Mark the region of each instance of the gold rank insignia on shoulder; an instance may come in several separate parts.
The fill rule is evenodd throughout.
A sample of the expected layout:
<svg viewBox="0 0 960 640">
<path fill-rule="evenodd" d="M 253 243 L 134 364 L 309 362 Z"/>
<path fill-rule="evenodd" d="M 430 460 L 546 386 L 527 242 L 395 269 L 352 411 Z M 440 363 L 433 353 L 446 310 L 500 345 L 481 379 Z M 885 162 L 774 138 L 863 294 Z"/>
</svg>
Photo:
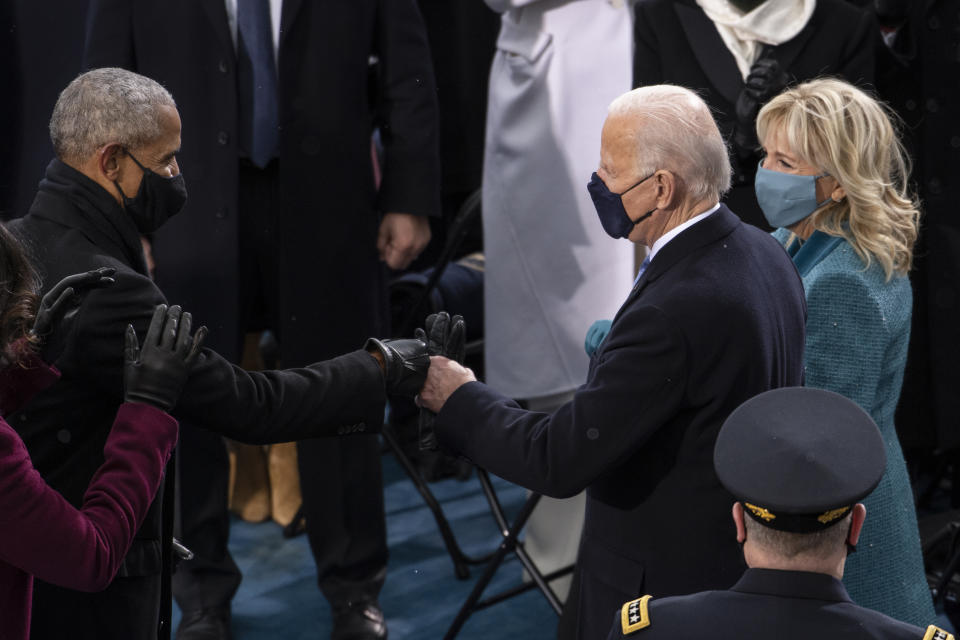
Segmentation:
<svg viewBox="0 0 960 640">
<path fill-rule="evenodd" d="M 950 633 L 934 625 L 929 625 L 923 638 L 923 640 L 954 640 L 954 636 Z"/>
<path fill-rule="evenodd" d="M 829 510 L 825 512 L 821 515 L 816 518 L 820 523 L 825 524 L 830 522 L 845 514 L 849 510 L 849 506 L 840 508 Z"/>
<path fill-rule="evenodd" d="M 744 504 L 755 516 L 764 520 L 768 522 L 776 518 L 776 515 L 772 513 L 767 509 L 745 502 Z"/>
<path fill-rule="evenodd" d="M 650 625 L 650 620 L 648 610 L 648 603 L 652 596 L 647 594 L 641 598 L 626 603 L 622 606 L 621 613 L 622 634 L 626 635 L 644 628 Z"/>
</svg>

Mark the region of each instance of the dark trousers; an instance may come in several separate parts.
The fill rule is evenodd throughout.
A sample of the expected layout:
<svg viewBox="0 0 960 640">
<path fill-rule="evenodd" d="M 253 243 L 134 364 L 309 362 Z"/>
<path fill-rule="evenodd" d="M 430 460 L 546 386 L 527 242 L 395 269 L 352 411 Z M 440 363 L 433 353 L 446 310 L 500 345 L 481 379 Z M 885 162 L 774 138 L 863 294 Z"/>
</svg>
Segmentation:
<svg viewBox="0 0 960 640">
<path fill-rule="evenodd" d="M 298 457 L 307 534 L 317 567 L 319 587 L 333 606 L 377 598 L 386 573 L 387 550 L 379 440 L 374 436 L 353 436 L 346 438 L 313 439 L 298 443 Z M 198 557 L 182 564 L 174 578 L 174 594 L 182 611 L 229 604 L 240 582 L 240 574 L 227 548 L 229 521 L 226 502 L 228 470 L 227 452 L 219 435 L 200 430 L 181 431 L 180 495 L 183 541 Z M 272 329 L 280 342 L 281 358 L 299 364 L 303 356 L 297 353 L 297 345 L 286 344 L 278 330 L 276 224 L 279 214 L 278 161 L 261 169 L 241 160 L 239 175 L 239 270 L 241 285 L 241 333 Z"/>
</svg>

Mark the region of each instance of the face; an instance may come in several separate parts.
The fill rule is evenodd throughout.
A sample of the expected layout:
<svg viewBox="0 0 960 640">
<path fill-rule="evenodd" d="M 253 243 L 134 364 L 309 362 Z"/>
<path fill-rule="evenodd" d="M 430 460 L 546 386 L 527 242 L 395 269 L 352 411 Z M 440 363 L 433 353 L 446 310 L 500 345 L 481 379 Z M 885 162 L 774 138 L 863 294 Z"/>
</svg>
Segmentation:
<svg viewBox="0 0 960 640">
<path fill-rule="evenodd" d="M 655 181 L 651 179 L 637 185 L 639 181 L 647 177 L 639 173 L 635 164 L 634 137 L 625 118 L 611 115 L 604 124 L 601 136 L 601 159 L 596 173 L 612 193 L 623 194 L 621 199 L 628 216 L 633 220 L 638 219 L 656 206 L 656 190 L 650 187 Z M 628 239 L 634 242 L 646 243 L 644 230 L 649 222 L 649 218 L 634 227 Z"/>
<path fill-rule="evenodd" d="M 820 169 L 808 164 L 799 157 L 791 148 L 782 129 L 776 129 L 769 132 L 763 143 L 763 147 L 765 155 L 761 165 L 764 169 L 796 175 L 818 175 L 825 172 Z M 836 179 L 831 176 L 824 176 L 816 180 L 816 198 L 819 203 L 831 197 L 836 200 L 842 199 L 843 191 Z"/>
<path fill-rule="evenodd" d="M 130 149 L 125 153 L 121 150 L 114 155 L 115 161 L 116 180 L 126 196 L 132 198 L 137 194 L 144 174 L 131 157 L 131 153 L 146 168 L 164 177 L 174 177 L 180 172 L 175 155 L 180 151 L 181 120 L 175 107 L 165 106 L 160 108 L 161 114 L 161 134 L 152 142 Z"/>
</svg>

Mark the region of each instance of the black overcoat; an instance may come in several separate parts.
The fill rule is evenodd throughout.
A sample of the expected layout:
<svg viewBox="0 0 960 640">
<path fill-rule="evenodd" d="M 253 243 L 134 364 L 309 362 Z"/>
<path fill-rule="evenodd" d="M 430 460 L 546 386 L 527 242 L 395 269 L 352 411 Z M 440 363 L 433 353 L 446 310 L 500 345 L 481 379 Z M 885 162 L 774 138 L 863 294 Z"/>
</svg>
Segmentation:
<svg viewBox="0 0 960 640">
<path fill-rule="evenodd" d="M 69 194 L 42 184 L 28 216 L 10 223 L 10 228 L 25 242 L 48 290 L 66 275 L 106 266 L 117 269 L 114 286 L 87 294 L 61 356 L 55 363 L 62 373 L 61 379 L 8 419 L 26 444 L 35 465 L 47 482 L 73 504 L 79 506 L 90 479 L 103 461 L 103 448 L 122 397 L 123 337 L 126 326 L 132 324 L 142 339 L 157 304 L 167 301 L 159 288 L 147 276 L 136 228 L 110 194 L 93 181 L 56 160 L 47 172 L 56 171 L 60 184 L 68 183 Z M 268 443 L 355 432 L 376 432 L 381 424 L 385 399 L 383 377 L 374 359 L 362 350 L 300 369 L 268 372 L 246 372 L 207 348 L 201 361 L 195 366 L 173 413 L 176 417 L 204 425 L 234 439 L 252 443 Z M 39 584 L 34 603 L 34 636 L 51 638 L 155 638 L 161 570 L 161 499 L 158 495 L 113 584 L 105 592 L 87 595 Z"/>
<path fill-rule="evenodd" d="M 634 71 L 634 87 L 665 83 L 680 85 L 698 92 L 710 107 L 725 139 L 730 140 L 736 121 L 735 105 L 744 83 L 734 58 L 727 48 L 713 23 L 694 0 L 641 0 L 636 4 Z M 838 76 L 858 84 L 872 84 L 874 77 L 874 48 L 878 39 L 878 28 L 872 15 L 842 0 L 818 0 L 810 20 L 793 39 L 772 48 L 772 53 L 793 84 L 825 75 Z M 761 156 L 757 155 L 741 160 L 735 157 L 733 187 L 724 199 L 745 221 L 769 229 L 756 202 L 753 183 L 755 172 Z"/>
<path fill-rule="evenodd" d="M 381 212 L 439 215 L 439 172 L 436 95 L 426 39 L 415 0 L 287 0 L 283 1 L 278 60 L 280 126 L 279 166 L 281 219 L 277 221 L 279 315 L 284 364 L 296 365 L 325 359 L 355 348 L 369 335 L 385 334 L 384 272 L 377 255 L 376 240 Z M 120 66 L 160 81 L 177 100 L 183 125 L 183 146 L 178 158 L 191 195 L 185 211 L 156 234 L 154 248 L 159 286 L 221 334 L 214 342 L 228 358 L 239 355 L 237 213 L 238 181 L 236 58 L 223 0 L 98 0 L 91 4 L 85 67 Z M 376 123 L 380 126 L 385 149 L 383 179 L 379 192 L 375 189 L 371 155 L 371 134 Z"/>
<path fill-rule="evenodd" d="M 552 497 L 569 497 L 587 488 L 586 517 L 570 601 L 577 637 L 586 640 L 601 637 L 609 631 L 610 613 L 625 601 L 650 592 L 658 597 L 731 586 L 744 569 L 730 519 L 731 497 L 717 481 L 712 462 L 714 441 L 723 421 L 740 403 L 764 390 L 801 384 L 806 310 L 802 283 L 789 257 L 771 236 L 742 222 L 724 205 L 719 211 L 680 233 L 660 250 L 615 317 L 610 333 L 592 358 L 586 382 L 569 402 L 551 415 L 527 411 L 481 383 L 470 383 L 457 390 L 443 407 L 436 424 L 441 443 L 501 477 Z"/>
</svg>

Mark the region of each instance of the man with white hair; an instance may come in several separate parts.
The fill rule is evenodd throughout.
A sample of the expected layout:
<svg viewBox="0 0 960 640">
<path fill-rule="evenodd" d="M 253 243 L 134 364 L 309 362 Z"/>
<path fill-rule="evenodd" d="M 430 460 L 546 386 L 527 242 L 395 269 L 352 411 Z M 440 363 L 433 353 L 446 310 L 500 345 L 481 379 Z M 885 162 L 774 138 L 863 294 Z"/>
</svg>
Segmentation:
<svg viewBox="0 0 960 640">
<path fill-rule="evenodd" d="M 527 411 L 477 381 L 470 370 L 435 356 L 419 401 L 437 414 L 436 431 L 441 444 L 506 479 L 548 496 L 567 497 L 587 488 L 586 517 L 574 583 L 561 626 L 561 637 L 603 638 L 609 628 L 609 614 L 623 602 L 650 592 L 658 597 L 732 586 L 744 569 L 736 541 L 719 534 L 729 525 L 729 498 L 717 480 L 711 463 L 714 440 L 725 417 L 744 400 L 768 389 L 801 383 L 805 317 L 802 283 L 786 255 L 768 234 L 746 224 L 718 200 L 731 182 L 727 149 L 706 104 L 688 89 L 665 85 L 638 88 L 613 101 L 602 132 L 600 165 L 589 186 L 602 225 L 609 235 L 649 246 L 649 256 L 603 343 L 592 357 L 587 377 L 570 402 L 550 414 Z"/>
<path fill-rule="evenodd" d="M 122 397 L 123 362 L 118 348 L 128 325 L 143 336 L 157 304 L 166 302 L 163 294 L 149 277 L 139 236 L 156 230 L 181 210 L 188 194 L 176 158 L 181 142 L 181 120 L 171 95 L 154 80 L 122 69 L 103 68 L 80 75 L 60 94 L 49 125 L 56 158 L 50 162 L 29 213 L 9 226 L 27 245 L 47 288 L 67 275 L 107 266 L 116 269 L 114 286 L 88 293 L 67 336 L 55 332 L 50 347 L 62 354 L 55 362 L 63 377 L 8 419 L 22 437 L 39 472 L 69 501 L 77 506 L 103 458 L 103 448 Z M 265 372 L 245 372 L 208 348 L 203 350 L 171 414 L 243 442 L 265 444 L 314 437 L 378 432 L 387 393 L 401 392 L 396 384 L 407 379 L 415 392 L 427 365 L 425 343 L 410 341 L 369 341 L 369 353 L 361 350 L 300 368 Z M 173 491 L 159 492 L 113 582 L 105 591 L 90 595 L 40 582 L 35 585 L 31 638 L 50 638 L 147 640 L 169 637 Z M 412 348 L 404 358 L 394 349 L 401 342 Z M 405 363 L 420 371 L 419 377 L 402 373 Z"/>
</svg>

